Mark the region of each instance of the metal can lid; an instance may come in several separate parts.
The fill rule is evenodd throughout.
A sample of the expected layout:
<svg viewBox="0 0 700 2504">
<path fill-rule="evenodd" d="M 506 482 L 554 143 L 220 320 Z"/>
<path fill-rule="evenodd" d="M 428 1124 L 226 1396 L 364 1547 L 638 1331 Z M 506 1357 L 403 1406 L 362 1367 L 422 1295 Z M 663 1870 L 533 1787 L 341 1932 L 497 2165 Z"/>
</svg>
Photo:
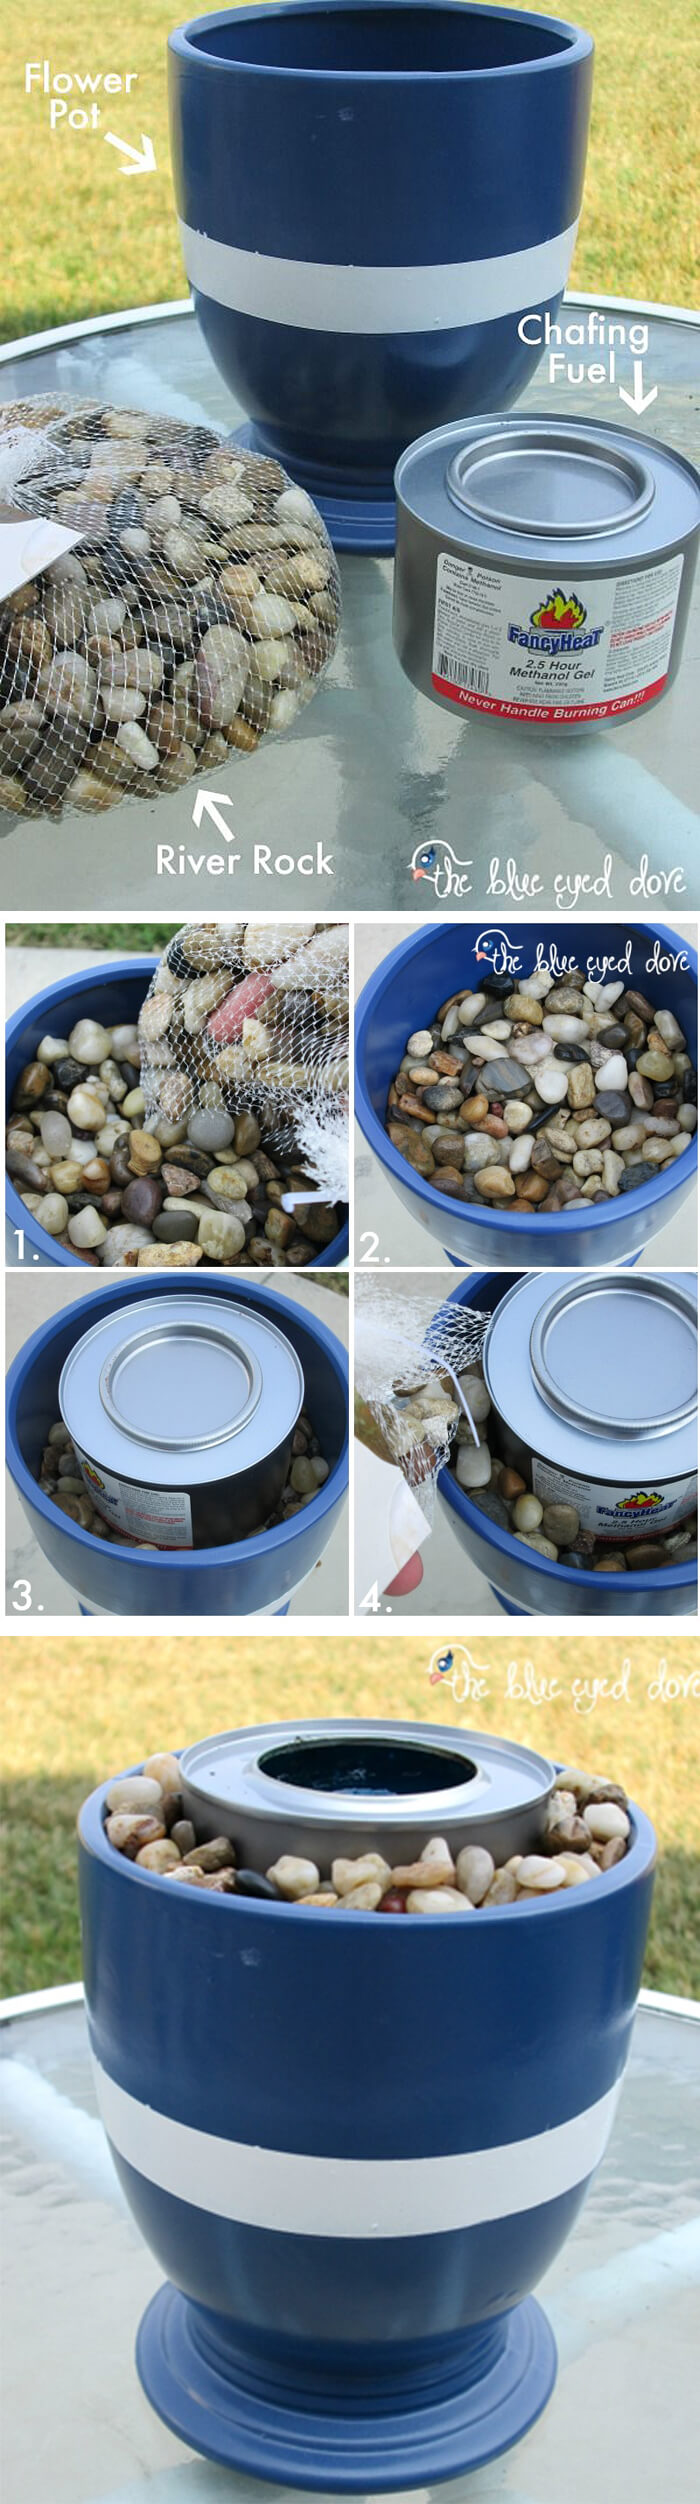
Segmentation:
<svg viewBox="0 0 700 2504">
<path fill-rule="evenodd" d="M 586 1273 L 572 1281 L 570 1274 L 533 1274 L 517 1282 L 497 1307 L 487 1330 L 483 1360 L 485 1381 L 496 1411 L 531 1451 L 582 1474 L 622 1481 L 631 1469 L 672 1476 L 692 1473 L 697 1465 L 697 1303 L 689 1284 L 672 1274 Z"/>
<path fill-rule="evenodd" d="M 584 427 L 562 436 L 559 430 L 522 419 L 506 432 L 496 430 L 455 453 L 447 468 L 447 491 L 468 515 L 500 529 L 542 537 L 586 538 L 615 531 L 636 522 L 650 505 L 655 493 L 654 481 L 637 448 L 610 444 Z"/>
<path fill-rule="evenodd" d="M 693 1299 L 680 1284 L 654 1277 L 611 1274 L 583 1278 L 551 1295 L 535 1317 L 530 1334 L 530 1361 L 540 1392 L 550 1407 L 567 1421 L 606 1435 L 666 1435 L 695 1416 L 697 1408 L 697 1314 Z"/>
<path fill-rule="evenodd" d="M 499 556 L 516 571 L 526 572 L 534 561 L 573 562 L 609 573 L 640 558 L 659 556 L 693 536 L 700 526 L 700 474 L 689 460 L 651 436 L 641 442 L 629 429 L 591 419 L 554 417 L 550 412 L 527 415 L 496 414 L 455 422 L 417 439 L 400 457 L 395 476 L 397 503 L 448 546 L 492 561 Z"/>
<path fill-rule="evenodd" d="M 143 1483 L 171 1486 L 205 1484 L 249 1468 L 275 1449 L 292 1430 L 303 1401 L 303 1374 L 296 1352 L 277 1326 L 244 1305 L 200 1293 L 159 1302 L 157 1313 L 144 1311 L 144 1299 L 120 1307 L 82 1335 L 66 1359 L 58 1388 L 62 1417 L 77 1444 L 106 1469 Z"/>
<path fill-rule="evenodd" d="M 139 1442 L 180 1453 L 207 1448 L 236 1435 L 249 1421 L 261 1397 L 262 1379 L 259 1363 L 243 1341 L 208 1319 L 175 1320 L 168 1315 L 160 1322 L 136 1328 L 105 1360 L 98 1381 L 103 1408 L 116 1426 Z"/>
<path fill-rule="evenodd" d="M 257 1819 L 274 1847 L 276 1826 L 296 1821 L 319 1834 L 344 1830 L 349 1847 L 357 1830 L 371 1824 L 387 1840 L 409 1822 L 431 1832 L 467 1828 L 471 1817 L 482 1822 L 530 1809 L 548 1798 L 555 1778 L 553 1764 L 527 1747 L 484 1733 L 411 1723 L 341 1719 L 267 1725 L 221 1733 L 187 1748 L 181 1758 L 183 1800 L 196 1816 L 198 1803 L 215 1806 L 222 1830 L 235 1834 L 236 1813 Z"/>
</svg>

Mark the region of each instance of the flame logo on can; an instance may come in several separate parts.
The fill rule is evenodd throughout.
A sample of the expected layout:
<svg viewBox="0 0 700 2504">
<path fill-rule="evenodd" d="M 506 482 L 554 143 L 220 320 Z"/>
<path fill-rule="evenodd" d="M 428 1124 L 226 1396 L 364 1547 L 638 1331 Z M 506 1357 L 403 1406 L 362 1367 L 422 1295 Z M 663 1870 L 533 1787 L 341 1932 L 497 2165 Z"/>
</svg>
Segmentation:
<svg viewBox="0 0 700 2504">
<path fill-rule="evenodd" d="M 535 628 L 564 632 L 582 627 L 588 613 L 574 593 L 566 595 L 558 587 L 549 593 L 532 612 L 530 622 Z"/>
<path fill-rule="evenodd" d="M 637 1491 L 635 1494 L 620 1500 L 617 1509 L 621 1513 L 636 1512 L 650 1509 L 662 1503 L 663 1499 L 660 1493 L 653 1491 Z"/>
</svg>

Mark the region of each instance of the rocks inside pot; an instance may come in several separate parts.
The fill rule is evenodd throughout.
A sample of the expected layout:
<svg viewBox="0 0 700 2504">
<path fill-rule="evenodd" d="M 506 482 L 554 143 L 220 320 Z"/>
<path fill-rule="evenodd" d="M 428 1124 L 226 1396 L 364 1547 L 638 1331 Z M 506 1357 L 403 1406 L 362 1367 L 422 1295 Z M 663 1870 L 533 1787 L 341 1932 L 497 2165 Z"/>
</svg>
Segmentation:
<svg viewBox="0 0 700 2504">
<path fill-rule="evenodd" d="M 135 1548 L 155 1550 L 158 1543 L 134 1539 L 106 1520 L 92 1502 L 72 1439 L 62 1420 L 58 1419 L 50 1428 L 47 1442 L 42 1452 L 37 1475 L 40 1489 L 61 1512 L 96 1539 L 131 1550 Z M 328 1478 L 329 1468 L 307 1413 L 302 1410 L 294 1430 L 287 1480 L 279 1502 L 266 1521 L 244 1536 L 253 1537 L 282 1526 L 308 1505 Z M 168 1554 L 179 1552 L 168 1544 Z"/>
<path fill-rule="evenodd" d="M 456 1201 L 491 1207 L 528 1219 L 596 1205 L 633 1192 L 686 1154 L 697 1125 L 697 1075 L 682 1027 L 671 1010 L 659 1008 L 623 981 L 599 982 L 577 970 L 556 981 L 545 969 L 524 977 L 487 973 L 477 992 L 465 987 L 437 1006 L 431 1023 L 411 1033 L 389 1091 L 384 1123 L 393 1146 L 419 1176 Z"/>
<path fill-rule="evenodd" d="M 343 1222 L 344 1203 L 320 1191 L 303 1144 L 307 1115 L 330 1124 L 347 1088 L 347 931 L 345 925 L 263 924 L 197 924 L 174 936 L 158 967 L 136 1023 L 103 1022 L 96 1007 L 58 1036 L 46 1032 L 15 1084 L 6 1136 L 6 1168 L 24 1205 L 53 1242 L 87 1264 L 145 1269 L 199 1267 L 304 1268 L 331 1246 Z M 343 1152 L 337 1179 L 342 1190 Z"/>
<path fill-rule="evenodd" d="M 379 1852 L 335 1858 L 326 1872 L 310 1859 L 286 1851 L 264 1872 L 238 1865 L 235 1845 L 228 1836 L 198 1840 L 195 1824 L 184 1817 L 177 1757 L 166 1752 L 148 1757 L 139 1774 L 120 1777 L 107 1786 L 104 1831 L 115 1850 L 152 1874 L 214 1892 L 273 1901 L 302 1908 L 393 1914 L 465 1914 L 552 1897 L 601 1878 L 627 1854 L 632 1831 L 626 1793 L 617 1780 L 568 1767 L 556 1776 L 540 1852 L 514 1855 L 499 1865 L 486 1847 L 466 1844 L 454 1857 L 444 1836 L 431 1837 L 414 1863 L 394 1866 Z"/>
</svg>

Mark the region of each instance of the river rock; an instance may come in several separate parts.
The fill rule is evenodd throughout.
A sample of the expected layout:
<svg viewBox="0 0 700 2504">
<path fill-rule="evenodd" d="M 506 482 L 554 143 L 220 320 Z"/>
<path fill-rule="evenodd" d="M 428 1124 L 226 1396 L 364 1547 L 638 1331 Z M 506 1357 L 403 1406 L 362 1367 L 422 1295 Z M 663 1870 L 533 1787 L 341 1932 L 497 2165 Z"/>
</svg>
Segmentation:
<svg viewBox="0 0 700 2504">
<path fill-rule="evenodd" d="M 490 1487 L 470 1490 L 470 1498 L 475 1507 L 486 1515 L 499 1529 L 507 1531 L 510 1527 L 510 1516 L 507 1504 L 499 1492 Z"/>
<path fill-rule="evenodd" d="M 123 1810 L 107 1816 L 106 1833 L 113 1846 L 131 1860 L 135 1861 L 140 1850 L 149 1844 L 165 1839 L 165 1828 L 156 1814 L 138 1810 Z"/>
<path fill-rule="evenodd" d="M 229 1837 L 222 1835 L 210 1839 L 195 1847 L 185 1855 L 186 1865 L 199 1867 L 207 1874 L 227 1868 L 235 1868 L 236 1853 Z"/>
<path fill-rule="evenodd" d="M 156 1176 L 143 1174 L 130 1181 L 122 1196 L 122 1208 L 124 1219 L 145 1229 L 152 1226 L 161 1209 L 164 1196 L 163 1185 Z"/>
<path fill-rule="evenodd" d="M 238 1216 L 233 1213 L 212 1210 L 210 1214 L 199 1217 L 197 1223 L 197 1238 L 202 1251 L 209 1260 L 226 1264 L 234 1260 L 245 1244 L 245 1227 Z"/>
<path fill-rule="evenodd" d="M 137 1813 L 150 1812 L 160 1805 L 162 1786 L 159 1780 L 144 1773 L 121 1777 L 110 1784 L 106 1793 L 106 1806 L 109 1812 L 124 1813 L 133 1811 Z"/>
<path fill-rule="evenodd" d="M 188 1123 L 188 1138 L 192 1145 L 208 1152 L 214 1157 L 221 1148 L 228 1147 L 233 1140 L 235 1131 L 235 1120 L 222 1109 L 203 1106 L 192 1115 Z"/>
<path fill-rule="evenodd" d="M 597 984 L 580 971 L 558 985 L 545 976 L 485 978 L 478 993 L 459 993 L 436 1007 L 435 1023 L 414 1029 L 389 1094 L 386 1128 L 400 1155 L 437 1188 L 458 1199 L 510 1199 L 508 1187 L 494 1180 L 482 1193 L 476 1159 L 480 1138 L 484 1146 L 483 1167 L 502 1162 L 522 1181 L 513 1195 L 512 1216 L 555 1213 L 566 1206 L 604 1201 L 641 1186 L 640 1164 L 663 1169 L 684 1155 L 683 1134 L 696 1123 L 696 1072 L 688 1068 L 688 1097 L 678 1085 L 686 1038 L 671 1008 L 659 1010 L 656 1025 L 651 1003 L 638 1015 L 619 984 Z M 547 1125 L 553 1153 L 548 1168 L 541 1169 L 532 1140 L 514 1157 L 492 1158 L 493 1144 L 537 1131 L 550 1105 L 562 1107 L 560 1125 Z M 633 1105 L 642 1129 L 633 1137 L 615 1136 L 607 1158 L 568 1175 L 563 1171 L 579 1149 L 586 1153 L 629 1126 Z M 468 1135 L 461 1153 L 452 1152 L 450 1134 L 453 1122 Z M 677 1112 L 680 1094 L 692 1106 L 688 1123 Z M 542 1193 L 534 1178 L 543 1170 L 554 1188 Z M 658 1102 L 661 1087 L 669 1089 L 668 1101 Z M 464 1067 L 466 1052 L 476 1071 Z"/>
<path fill-rule="evenodd" d="M 627 1838 L 630 1831 L 630 1821 L 626 1809 L 609 1800 L 601 1802 L 589 1802 L 582 1812 L 583 1820 L 595 1842 L 606 1844 L 615 1838 Z"/>
<path fill-rule="evenodd" d="M 186 1203 L 170 1206 L 166 1203 L 150 1222 L 156 1243 L 170 1244 L 190 1242 L 194 1243 L 198 1239 L 199 1219 L 197 1209 Z"/>
<path fill-rule="evenodd" d="M 513 1510 L 513 1521 L 517 1530 L 531 1532 L 539 1529 L 543 1516 L 543 1509 L 539 1499 L 533 1494 L 527 1492 L 516 1497 Z"/>
<path fill-rule="evenodd" d="M 515 1196 L 515 1184 L 508 1168 L 499 1164 L 488 1166 L 475 1174 L 475 1185 L 481 1197 L 496 1203 L 502 1202 L 506 1203 Z"/>
<path fill-rule="evenodd" d="M 268 1880 L 275 1885 L 280 1895 L 287 1900 L 294 1901 L 320 1886 L 320 1873 L 313 1861 L 291 1854 L 283 1854 L 266 1872 Z"/>
<path fill-rule="evenodd" d="M 491 1854 L 485 1847 L 473 1845 L 463 1847 L 457 1856 L 456 1873 L 458 1887 L 475 1906 L 483 1903 L 495 1876 L 495 1864 Z"/>
<path fill-rule="evenodd" d="M 488 1487 L 491 1476 L 491 1457 L 487 1446 L 482 1443 L 478 1446 L 471 1442 L 459 1445 L 455 1462 L 455 1472 L 459 1485 L 467 1491 Z"/>
<path fill-rule="evenodd" d="M 567 1074 L 567 1069 L 552 1058 L 535 1069 L 535 1087 L 538 1096 L 545 1105 L 561 1103 L 567 1096 L 568 1090 L 573 1083 L 576 1073 Z M 591 1085 L 590 1101 L 594 1091 Z"/>
<path fill-rule="evenodd" d="M 521 1857 L 516 1873 L 518 1889 L 525 1892 L 540 1893 L 553 1892 L 565 1884 L 565 1873 L 561 1868 L 558 1858 L 551 1859 L 535 1854 Z"/>
<path fill-rule="evenodd" d="M 572 1547 L 578 1535 L 579 1527 L 579 1514 L 572 1504 L 562 1501 L 546 1504 L 542 1513 L 542 1527 L 544 1535 L 555 1543 L 557 1547 Z"/>
</svg>

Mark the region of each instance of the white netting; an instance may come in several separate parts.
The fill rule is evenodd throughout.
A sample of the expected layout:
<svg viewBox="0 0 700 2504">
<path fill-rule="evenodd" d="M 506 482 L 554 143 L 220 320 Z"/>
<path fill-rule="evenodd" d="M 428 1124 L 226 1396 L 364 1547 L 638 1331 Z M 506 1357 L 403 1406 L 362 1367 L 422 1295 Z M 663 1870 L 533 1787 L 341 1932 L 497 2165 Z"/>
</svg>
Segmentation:
<svg viewBox="0 0 700 2504">
<path fill-rule="evenodd" d="M 282 1247 L 295 1231 L 295 1213 L 318 1242 L 330 1241 L 339 1224 L 338 1205 L 348 1199 L 348 926 L 251 921 L 187 925 L 169 942 L 151 984 L 138 1020 L 146 1126 L 175 1154 L 179 1143 L 209 1161 L 208 1195 L 218 1207 L 240 1217 L 249 1196 L 243 1115 L 250 1116 L 250 1135 L 263 1180 L 273 1181 L 280 1213 L 275 1232 Z M 265 1157 L 274 1160 L 275 1177 L 264 1176 Z"/>
<path fill-rule="evenodd" d="M 394 1283 L 357 1273 L 355 1296 L 355 1358 L 356 1428 L 361 1440 L 400 1467 L 430 1520 L 437 1478 L 456 1442 L 477 1442 L 483 1344 L 490 1316 L 466 1305 L 448 1304 L 429 1314 L 416 1295 L 396 1289 Z"/>
<path fill-rule="evenodd" d="M 310 498 L 294 486 L 279 464 L 227 443 L 216 430 L 142 412 L 43 396 L 7 405 L 0 419 L 0 498 L 19 512 L 56 521 L 82 535 L 77 546 L 0 604 L 0 804 L 32 816 L 109 809 L 126 796 L 153 796 L 214 772 L 291 724 L 315 690 L 336 646 L 340 616 L 339 571 L 323 523 Z"/>
</svg>

